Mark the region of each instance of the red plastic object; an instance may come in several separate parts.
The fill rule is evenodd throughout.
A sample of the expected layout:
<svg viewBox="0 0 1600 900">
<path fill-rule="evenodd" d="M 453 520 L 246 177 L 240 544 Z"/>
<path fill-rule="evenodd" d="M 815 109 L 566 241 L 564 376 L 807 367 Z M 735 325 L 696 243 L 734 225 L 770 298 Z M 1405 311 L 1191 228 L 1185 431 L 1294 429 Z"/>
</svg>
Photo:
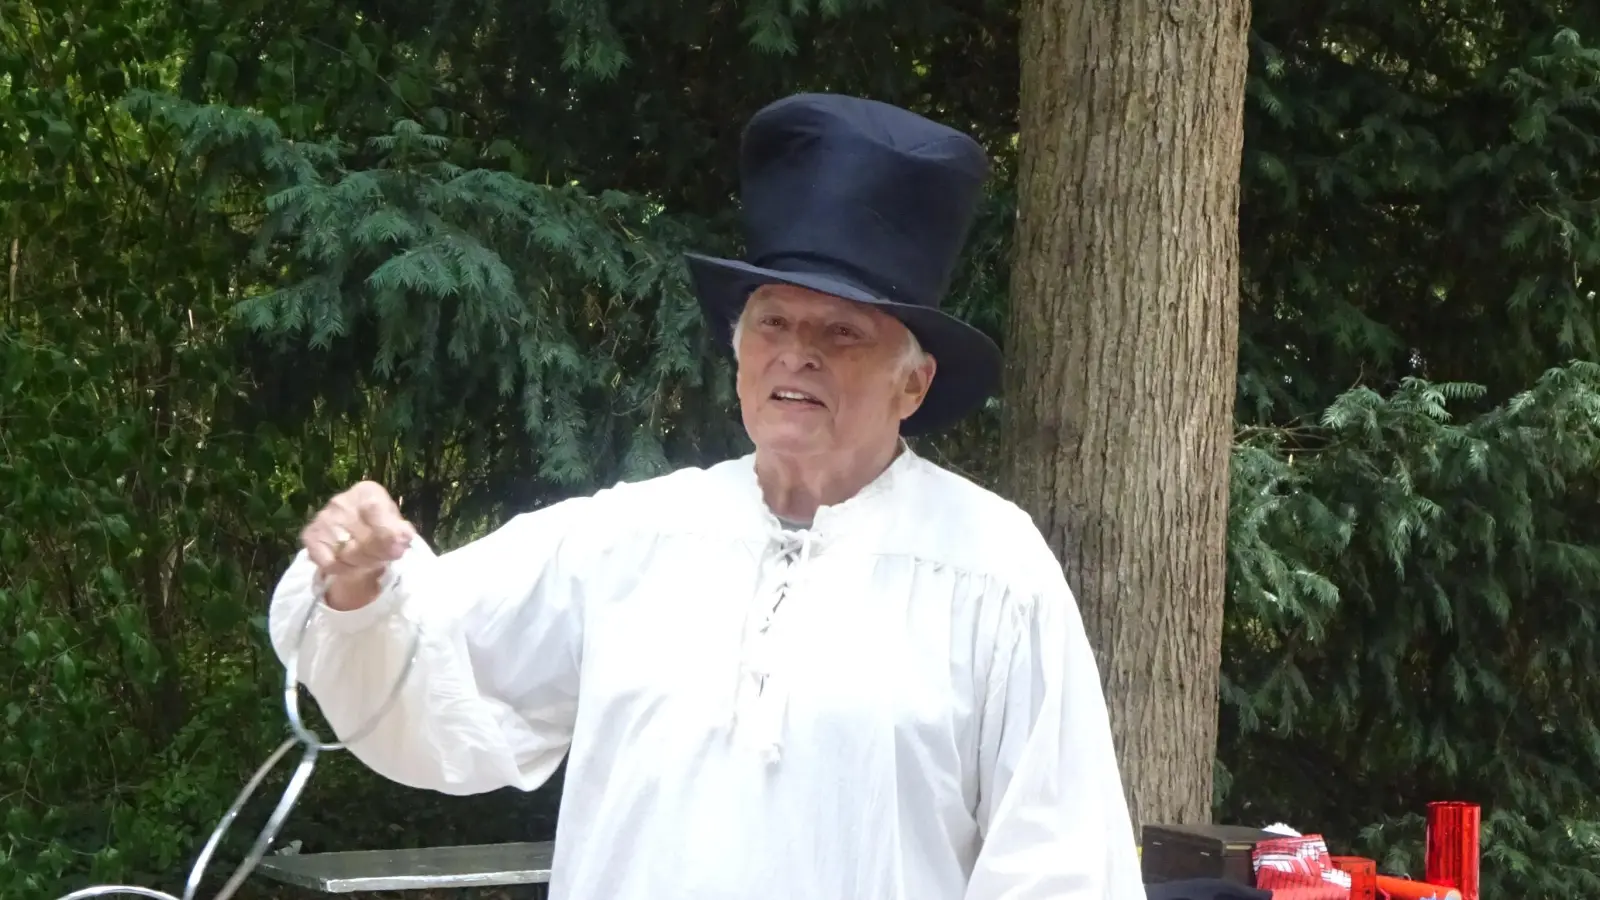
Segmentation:
<svg viewBox="0 0 1600 900">
<path fill-rule="evenodd" d="M 1346 883 L 1348 877 L 1334 868 L 1322 837 L 1318 835 L 1306 835 L 1302 837 L 1277 837 L 1259 841 L 1252 850 L 1257 889 L 1271 891 L 1274 900 L 1349 900 L 1350 890 Z"/>
<path fill-rule="evenodd" d="M 1432 884 L 1449 886 L 1460 890 L 1462 900 L 1479 900 L 1481 810 L 1478 805 L 1459 801 L 1442 801 L 1429 804 L 1427 821 L 1425 881 Z"/>
<path fill-rule="evenodd" d="M 1393 900 L 1464 900 L 1460 891 L 1452 887 L 1380 875 L 1375 879 L 1379 893 Z"/>
<path fill-rule="evenodd" d="M 1367 858 L 1343 856 L 1335 856 L 1330 859 L 1334 867 L 1350 875 L 1352 882 L 1349 897 L 1353 900 L 1376 900 L 1377 895 L 1376 882 L 1377 871 L 1375 861 Z"/>
</svg>

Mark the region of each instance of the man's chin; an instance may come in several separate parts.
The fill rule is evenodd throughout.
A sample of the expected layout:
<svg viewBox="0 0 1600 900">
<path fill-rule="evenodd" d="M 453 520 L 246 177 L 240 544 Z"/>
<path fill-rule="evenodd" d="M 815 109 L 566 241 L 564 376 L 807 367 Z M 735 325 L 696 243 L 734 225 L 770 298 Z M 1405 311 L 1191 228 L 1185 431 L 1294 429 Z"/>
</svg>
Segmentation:
<svg viewBox="0 0 1600 900">
<path fill-rule="evenodd" d="M 783 456 L 809 456 L 823 453 L 833 446 L 829 430 L 820 424 L 808 425 L 792 422 L 768 422 L 755 429 L 746 429 L 758 452 Z"/>
</svg>

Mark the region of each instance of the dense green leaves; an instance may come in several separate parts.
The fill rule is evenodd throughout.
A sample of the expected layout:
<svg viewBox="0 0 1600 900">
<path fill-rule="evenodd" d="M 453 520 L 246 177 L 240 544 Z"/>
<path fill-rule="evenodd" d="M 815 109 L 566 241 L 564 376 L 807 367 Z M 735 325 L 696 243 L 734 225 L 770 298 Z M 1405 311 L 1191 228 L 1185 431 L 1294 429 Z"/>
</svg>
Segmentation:
<svg viewBox="0 0 1600 900">
<path fill-rule="evenodd" d="M 727 369 L 707 343 L 678 258 L 685 248 L 734 253 L 738 125 L 760 104 L 800 88 L 861 92 L 937 114 L 987 142 L 998 172 L 952 303 L 991 334 L 1004 334 L 1016 85 L 1014 8 L 1001 3 L 618 3 L 565 0 L 507 11 L 503 4 L 330 0 L 285 4 L 0 0 L 0 497 L 0 896 L 46 899 L 93 878 L 175 884 L 233 791 L 283 733 L 259 616 L 302 520 L 335 488 L 367 476 L 389 485 L 432 540 L 451 545 L 554 498 L 741 451 Z M 1241 208 L 1243 279 L 1239 428 L 1233 466 L 1218 812 L 1229 821 L 1285 820 L 1415 872 L 1425 802 L 1460 797 L 1486 804 L 1486 896 L 1563 898 L 1593 894 L 1600 862 L 1592 784 L 1600 774 L 1599 641 L 1600 308 L 1590 287 L 1600 253 L 1600 55 L 1595 11 L 1548 0 L 1406 2 L 1257 0 Z M 549 797 L 451 801 L 386 786 L 348 759 L 329 760 L 287 835 L 313 849 L 516 838 L 549 827 Z M 996 409 L 923 450 L 988 481 Z"/>
<path fill-rule="evenodd" d="M 1593 515 L 1600 458 L 1599 306 L 1591 289 L 1600 220 L 1595 219 L 1600 58 L 1580 40 L 1600 23 L 1542 3 L 1492 10 L 1469 3 L 1383 8 L 1338 2 L 1313 9 L 1258 3 L 1242 209 L 1244 288 L 1240 389 L 1241 442 L 1235 458 L 1222 755 L 1232 782 L 1219 807 L 1227 818 L 1281 818 L 1309 824 L 1416 872 L 1417 815 L 1429 799 L 1468 799 L 1486 804 L 1486 896 L 1569 897 L 1592 891 L 1600 850 L 1593 842 L 1596 701 L 1589 677 L 1600 650 L 1594 639 L 1600 594 L 1600 538 Z"/>
</svg>

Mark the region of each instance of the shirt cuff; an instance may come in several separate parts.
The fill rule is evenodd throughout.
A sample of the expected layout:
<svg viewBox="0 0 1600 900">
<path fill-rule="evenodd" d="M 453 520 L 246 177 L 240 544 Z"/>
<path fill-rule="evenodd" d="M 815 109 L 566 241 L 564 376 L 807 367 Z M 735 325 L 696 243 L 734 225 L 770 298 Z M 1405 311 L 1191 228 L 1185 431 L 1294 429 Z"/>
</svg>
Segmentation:
<svg viewBox="0 0 1600 900">
<path fill-rule="evenodd" d="M 327 605 L 320 576 L 313 576 L 313 591 L 318 600 L 318 616 L 324 618 L 333 631 L 348 634 L 362 631 L 397 612 L 401 605 L 402 596 L 399 587 L 400 580 L 396 565 L 390 564 L 385 567 L 379 579 L 379 594 L 373 602 L 359 608 L 348 610 L 340 610 Z"/>
</svg>

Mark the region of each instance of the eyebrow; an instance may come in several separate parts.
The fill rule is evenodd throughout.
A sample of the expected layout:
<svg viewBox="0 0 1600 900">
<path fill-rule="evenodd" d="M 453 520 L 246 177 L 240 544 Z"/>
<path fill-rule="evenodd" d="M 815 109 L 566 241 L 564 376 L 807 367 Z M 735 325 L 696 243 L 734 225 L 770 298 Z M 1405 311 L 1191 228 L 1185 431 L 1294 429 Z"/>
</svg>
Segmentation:
<svg viewBox="0 0 1600 900">
<path fill-rule="evenodd" d="M 802 301 L 766 293 L 760 293 L 758 288 L 758 293 L 752 293 L 749 302 L 752 306 L 751 312 L 758 315 L 767 314 L 777 314 L 790 317 L 815 318 L 831 323 L 841 323 L 876 333 L 884 327 L 868 310 L 853 308 L 847 301 L 842 301 L 840 306 L 814 316 L 797 315 L 795 307 L 802 305 Z M 758 301 L 763 301 L 760 307 L 753 306 Z"/>
</svg>

